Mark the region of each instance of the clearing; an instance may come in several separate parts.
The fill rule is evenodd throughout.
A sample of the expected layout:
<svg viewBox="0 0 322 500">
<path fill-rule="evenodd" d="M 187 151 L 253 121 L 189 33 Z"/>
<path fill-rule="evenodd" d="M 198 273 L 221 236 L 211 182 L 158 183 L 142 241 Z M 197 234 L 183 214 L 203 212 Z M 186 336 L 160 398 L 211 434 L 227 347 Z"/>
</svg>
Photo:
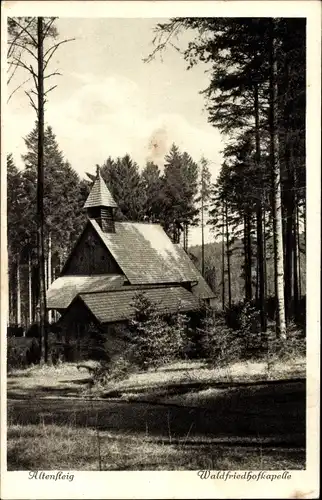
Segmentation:
<svg viewBox="0 0 322 500">
<path fill-rule="evenodd" d="M 298 359 L 290 363 L 275 362 L 269 368 L 262 362 L 238 363 L 224 369 L 211 369 L 203 362 L 181 362 L 143 373 L 132 375 L 127 379 L 103 388 L 92 389 L 87 369 L 77 369 L 76 364 L 64 364 L 58 367 L 33 367 L 8 374 L 8 470 L 49 469 L 99 470 L 176 470 L 209 468 L 218 470 L 267 469 L 305 469 L 305 359 Z"/>
</svg>

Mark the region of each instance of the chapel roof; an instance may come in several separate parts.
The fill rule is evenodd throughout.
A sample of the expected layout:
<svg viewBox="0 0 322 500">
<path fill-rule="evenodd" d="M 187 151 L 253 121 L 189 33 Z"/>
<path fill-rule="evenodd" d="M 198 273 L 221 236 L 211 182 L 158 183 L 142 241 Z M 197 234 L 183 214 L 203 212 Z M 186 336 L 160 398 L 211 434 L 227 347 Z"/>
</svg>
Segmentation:
<svg viewBox="0 0 322 500">
<path fill-rule="evenodd" d="M 118 288 L 124 284 L 125 277 L 121 275 L 103 275 L 81 276 L 66 275 L 57 278 L 50 286 L 47 292 L 47 305 L 48 309 L 66 309 L 74 299 L 76 295 L 82 292 L 104 291 Z"/>
<path fill-rule="evenodd" d="M 124 290 L 92 293 L 81 293 L 79 297 L 96 318 L 102 323 L 107 323 L 128 320 L 134 313 L 134 309 L 132 302 L 139 290 L 132 288 L 126 290 L 124 286 Z M 157 305 L 157 309 L 159 313 L 170 314 L 177 312 L 184 312 L 196 310 L 200 307 L 198 299 L 189 292 L 180 286 L 173 287 L 155 288 L 142 290 L 149 300 Z"/>
<path fill-rule="evenodd" d="M 177 283 L 199 281 L 201 276 L 182 247 L 176 244 L 173 244 L 162 228 L 159 224 L 155 224 L 124 222 L 115 222 L 115 233 L 107 233 L 103 231 L 95 220 L 90 219 L 91 224 L 131 284 L 164 283 Z"/>
</svg>

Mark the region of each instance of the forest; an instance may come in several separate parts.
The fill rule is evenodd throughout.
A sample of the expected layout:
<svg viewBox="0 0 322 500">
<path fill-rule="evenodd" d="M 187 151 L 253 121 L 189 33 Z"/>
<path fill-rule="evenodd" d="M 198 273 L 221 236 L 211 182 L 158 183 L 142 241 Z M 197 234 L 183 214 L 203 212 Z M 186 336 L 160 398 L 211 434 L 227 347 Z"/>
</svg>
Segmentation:
<svg viewBox="0 0 322 500">
<path fill-rule="evenodd" d="M 140 166 L 128 154 L 113 159 L 106 151 L 106 160 L 100 165 L 102 174 L 119 207 L 117 217 L 121 220 L 159 222 L 174 242 L 181 243 L 199 268 L 218 298 L 218 309 L 229 310 L 239 304 L 252 303 L 259 312 L 262 331 L 266 331 L 269 313 L 274 320 L 278 336 L 286 338 L 288 324 L 303 316 L 305 292 L 306 200 L 305 150 L 306 62 L 306 20 L 286 18 L 174 18 L 155 27 L 154 50 L 146 59 L 146 64 L 173 44 L 180 34 L 189 31 L 194 37 L 178 55 L 186 60 L 188 70 L 195 65 L 205 65 L 209 79 L 208 88 L 199 90 L 203 93 L 209 122 L 221 132 L 226 142 L 219 177 L 212 179 L 209 167 L 212 158 L 194 158 L 173 143 L 161 166 L 150 162 Z M 25 168 L 19 170 L 11 153 L 7 158 L 7 196 L 10 324 L 27 327 L 36 321 L 36 308 L 41 292 L 41 272 L 39 237 L 39 220 L 43 222 L 43 271 L 46 287 L 55 279 L 85 223 L 86 217 L 83 207 L 92 182 L 79 178 L 76 165 L 72 166 L 61 150 L 51 124 L 44 125 L 39 96 L 43 74 L 40 70 L 36 75 L 37 117 L 33 128 L 25 138 L 26 152 L 22 157 Z M 18 60 L 23 69 L 23 48 L 16 31 L 21 26 L 22 37 L 32 36 L 31 45 L 39 51 L 39 40 L 33 32 L 35 25 L 29 18 L 9 23 L 9 37 L 12 41 L 8 60 Z M 49 18 L 41 40 L 56 38 L 55 18 Z M 189 243 L 189 229 L 200 225 L 200 246 L 192 248 Z M 204 228 L 207 223 L 211 227 L 214 243 L 204 245 Z M 39 167 L 39 131 L 42 126 L 42 171 Z M 42 188 L 42 203 L 38 204 L 40 184 Z M 60 43 L 53 45 L 55 51 Z"/>
</svg>

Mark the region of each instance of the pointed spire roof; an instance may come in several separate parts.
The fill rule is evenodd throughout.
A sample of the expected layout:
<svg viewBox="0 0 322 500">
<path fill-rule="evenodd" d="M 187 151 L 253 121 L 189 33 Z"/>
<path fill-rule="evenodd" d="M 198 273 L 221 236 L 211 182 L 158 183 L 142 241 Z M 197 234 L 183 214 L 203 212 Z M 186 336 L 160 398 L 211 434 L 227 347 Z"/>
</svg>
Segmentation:
<svg viewBox="0 0 322 500">
<path fill-rule="evenodd" d="M 106 185 L 101 175 L 99 167 L 97 167 L 97 174 L 94 182 L 88 197 L 84 206 L 84 208 L 98 207 L 100 206 L 106 207 L 117 208 L 117 205 Z"/>
</svg>

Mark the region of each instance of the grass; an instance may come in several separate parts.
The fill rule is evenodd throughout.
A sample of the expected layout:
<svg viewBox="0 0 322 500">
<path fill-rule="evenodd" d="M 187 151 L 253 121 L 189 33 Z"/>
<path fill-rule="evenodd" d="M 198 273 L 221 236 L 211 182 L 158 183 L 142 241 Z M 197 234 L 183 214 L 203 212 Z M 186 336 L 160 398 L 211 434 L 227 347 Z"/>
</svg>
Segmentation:
<svg viewBox="0 0 322 500">
<path fill-rule="evenodd" d="M 88 389 L 89 375 L 86 369 L 78 370 L 76 364 L 68 363 L 58 366 L 37 366 L 11 372 L 8 377 L 8 470 L 66 469 L 81 470 L 190 470 L 205 468 L 221 470 L 265 469 L 270 470 L 305 468 L 305 381 L 281 381 L 305 376 L 305 358 L 286 362 L 273 361 L 268 372 L 265 362 L 234 363 L 227 368 L 211 368 L 201 361 L 180 362 L 143 373 L 133 374 L 124 380 L 99 389 L 96 394 Z M 95 396 L 109 397 L 92 402 L 84 400 L 89 391 Z M 283 382 L 269 384 L 272 379 Z"/>
<path fill-rule="evenodd" d="M 306 362 L 305 358 L 298 358 L 284 362 L 277 359 L 270 363 L 269 369 L 265 361 L 246 361 L 233 363 L 226 367 L 213 368 L 201 361 L 189 361 L 176 363 L 162 367 L 157 370 L 150 370 L 146 372 L 133 374 L 120 382 L 111 382 L 106 388 L 99 388 L 97 394 L 106 396 L 115 394 L 127 400 L 144 399 L 158 399 L 159 393 L 164 394 L 165 388 L 173 388 L 173 392 L 177 393 L 171 399 L 171 403 L 185 404 L 187 399 L 181 397 L 183 392 L 189 392 L 194 400 L 196 391 L 208 390 L 210 386 L 215 386 L 224 383 L 231 385 L 243 383 L 253 383 L 299 378 L 305 378 Z M 214 388 L 213 394 L 217 393 Z M 177 389 L 180 385 L 181 390 Z"/>
<path fill-rule="evenodd" d="M 36 364 L 25 369 L 15 370 L 8 374 L 7 383 L 7 387 L 8 397 L 33 397 L 64 396 L 68 397 L 75 396 L 79 396 L 89 380 L 89 375 L 87 371 L 77 369 L 77 363 L 65 363 L 56 366 L 48 365 L 40 366 Z"/>
<path fill-rule="evenodd" d="M 264 448 L 237 446 L 229 447 L 218 444 L 188 445 L 184 444 L 184 440 L 178 444 L 170 444 L 166 442 L 156 442 L 148 436 L 141 436 L 116 432 L 101 432 L 99 436 L 100 442 L 100 457 L 98 451 L 97 433 L 91 428 L 76 428 L 71 425 L 28 425 L 24 426 L 16 425 L 11 425 L 8 430 L 8 470 L 92 470 L 194 470 L 206 468 L 216 470 L 253 470 L 262 469 L 269 470 L 302 469 L 305 465 L 305 452 L 301 449 Z"/>
</svg>

